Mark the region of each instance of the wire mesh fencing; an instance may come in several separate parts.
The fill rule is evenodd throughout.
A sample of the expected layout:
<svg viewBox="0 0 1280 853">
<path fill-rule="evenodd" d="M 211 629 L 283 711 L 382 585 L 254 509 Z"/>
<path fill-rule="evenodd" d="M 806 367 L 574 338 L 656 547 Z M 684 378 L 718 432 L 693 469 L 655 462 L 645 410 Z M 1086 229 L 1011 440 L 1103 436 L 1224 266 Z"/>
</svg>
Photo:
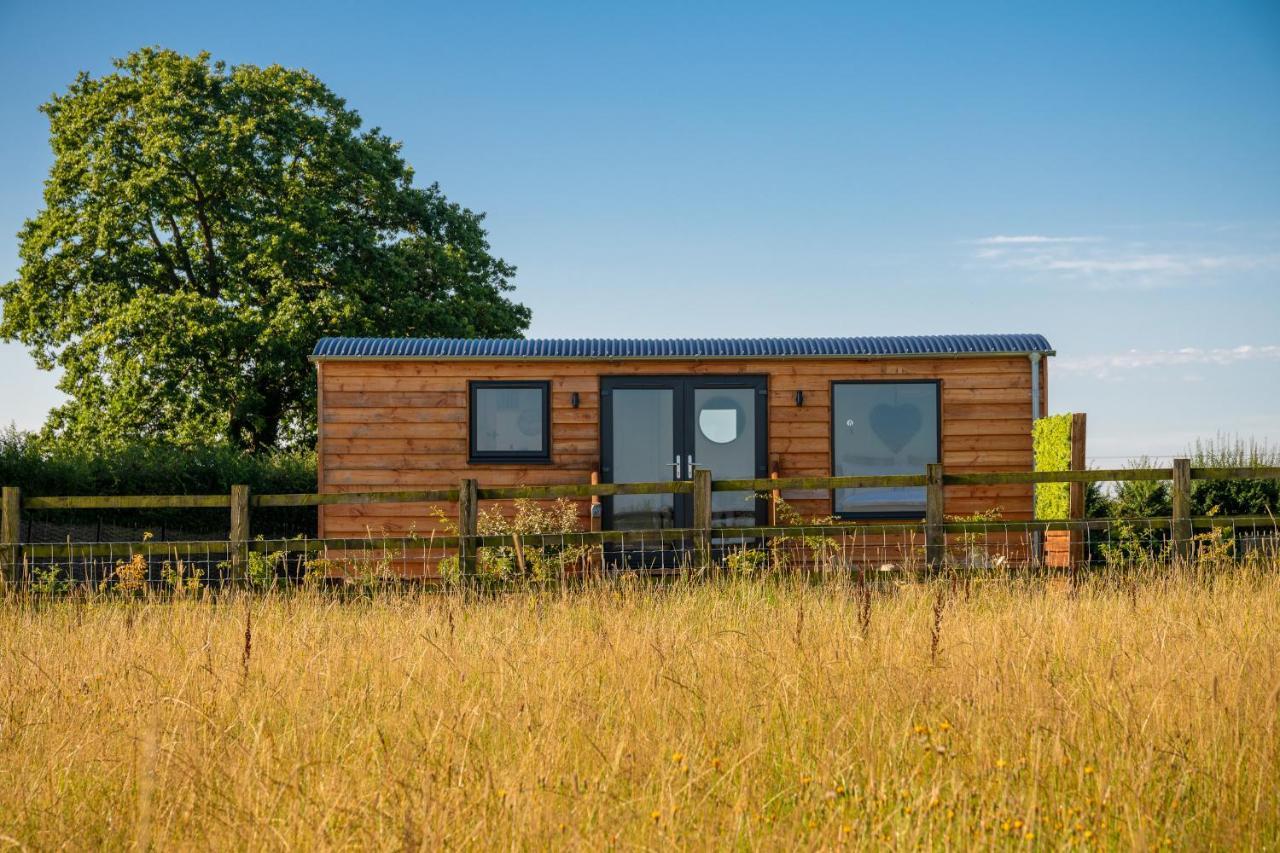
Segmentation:
<svg viewBox="0 0 1280 853">
<path fill-rule="evenodd" d="M 30 543 L 14 547 L 5 559 L 12 577 L 35 591 L 53 594 L 78 589 L 112 592 L 170 591 L 187 593 L 235 584 L 262 590 L 300 585 L 387 586 L 411 581 L 472 582 L 490 585 L 555 582 L 599 576 L 763 576 L 790 573 L 909 579 L 943 571 L 974 575 L 1135 570 L 1183 563 L 1213 568 L 1245 563 L 1276 564 L 1280 559 L 1280 528 L 1274 519 L 1226 518 L 1199 521 L 1189 540 L 1179 540 L 1172 519 L 1113 519 L 1041 524 L 1030 522 L 949 523 L 940 545 L 931 549 L 923 524 L 820 524 L 773 527 L 494 534 L 473 537 L 441 536 L 257 539 L 247 543 L 222 540 Z"/>
</svg>

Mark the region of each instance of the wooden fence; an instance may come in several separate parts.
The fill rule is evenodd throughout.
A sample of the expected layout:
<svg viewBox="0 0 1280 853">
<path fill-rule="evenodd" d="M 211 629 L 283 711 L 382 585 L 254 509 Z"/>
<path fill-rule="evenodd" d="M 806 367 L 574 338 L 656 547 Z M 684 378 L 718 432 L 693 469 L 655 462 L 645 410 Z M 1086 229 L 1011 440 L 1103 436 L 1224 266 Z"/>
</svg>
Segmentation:
<svg viewBox="0 0 1280 853">
<path fill-rule="evenodd" d="M 1191 483 L 1196 480 L 1243 480 L 1280 479 L 1280 467 L 1192 467 L 1189 459 L 1179 458 L 1170 468 L 1085 470 L 948 474 L 941 464 L 930 464 L 923 475 L 819 477 L 784 477 L 712 480 L 709 469 L 696 469 L 692 480 L 667 482 L 484 487 L 472 479 L 463 479 L 457 488 L 413 491 L 253 495 L 248 486 L 236 485 L 227 495 L 43 496 L 23 497 L 19 488 L 6 486 L 0 501 L 0 549 L 10 580 L 18 580 L 23 557 L 50 558 L 117 554 L 120 546 L 65 544 L 25 544 L 20 541 L 21 510 L 151 509 L 166 508 L 227 508 L 230 513 L 230 536 L 224 547 L 231 564 L 233 581 L 241 578 L 249 551 L 266 548 L 252 537 L 251 520 L 253 508 L 422 502 L 457 503 L 458 535 L 432 537 L 432 544 L 459 550 L 464 575 L 475 571 L 477 548 L 510 545 L 513 537 L 477 535 L 478 503 L 484 500 L 579 498 L 645 494 L 690 494 L 693 499 L 693 528 L 644 532 L 664 541 L 691 541 L 701 564 L 710 559 L 712 535 L 711 493 L 750 491 L 777 497 L 780 490 L 925 487 L 926 509 L 922 521 L 927 563 L 937 566 L 945 560 L 945 534 L 1015 529 L 1025 531 L 1075 530 L 1106 526 L 1111 520 L 1083 520 L 1083 501 L 1073 502 L 1074 518 L 1030 521 L 948 522 L 944 514 L 944 490 L 948 486 L 1146 481 L 1171 482 L 1172 518 L 1157 521 L 1169 527 L 1177 554 L 1188 554 L 1195 531 L 1227 523 L 1276 525 L 1275 517 L 1191 517 Z M 850 522 L 805 527 L 806 531 L 820 536 L 835 532 L 889 533 L 920 526 L 921 522 L 891 523 Z M 298 544 L 299 549 L 352 548 L 405 543 L 407 539 L 366 539 L 313 539 Z M 722 531 L 745 537 L 778 535 L 779 527 L 728 528 Z M 618 542 L 641 531 L 601 531 L 590 534 L 594 543 Z M 551 537 L 545 534 L 524 534 L 519 542 L 535 547 Z M 157 542 L 156 550 L 203 543 Z M 1137 521 L 1155 527 L 1156 520 Z M 146 554 L 146 542 L 136 548 Z"/>
</svg>

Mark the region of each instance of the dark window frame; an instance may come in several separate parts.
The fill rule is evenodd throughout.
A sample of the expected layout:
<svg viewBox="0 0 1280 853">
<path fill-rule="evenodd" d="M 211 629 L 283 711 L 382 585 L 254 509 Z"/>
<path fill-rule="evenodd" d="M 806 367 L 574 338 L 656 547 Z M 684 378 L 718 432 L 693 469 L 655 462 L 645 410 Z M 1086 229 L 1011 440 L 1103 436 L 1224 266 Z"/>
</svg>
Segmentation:
<svg viewBox="0 0 1280 853">
<path fill-rule="evenodd" d="M 550 380 L 473 380 L 468 382 L 468 463 L 473 465 L 494 464 L 548 464 L 552 463 L 551 411 L 552 407 L 551 384 Z M 536 451 L 477 451 L 477 429 L 476 416 L 477 391 L 494 389 L 533 389 L 543 391 L 543 449 Z"/>
<path fill-rule="evenodd" d="M 847 380 L 831 380 L 829 390 L 829 413 L 828 418 L 830 466 L 832 476 L 836 476 L 836 398 L 836 387 L 844 385 L 933 385 L 935 389 L 935 421 L 936 455 L 938 462 L 942 462 L 942 379 L 851 379 Z M 836 488 L 829 491 L 832 514 L 838 518 L 851 520 L 870 519 L 901 520 L 922 519 L 925 514 L 924 507 L 918 512 L 861 512 L 837 511 Z"/>
</svg>

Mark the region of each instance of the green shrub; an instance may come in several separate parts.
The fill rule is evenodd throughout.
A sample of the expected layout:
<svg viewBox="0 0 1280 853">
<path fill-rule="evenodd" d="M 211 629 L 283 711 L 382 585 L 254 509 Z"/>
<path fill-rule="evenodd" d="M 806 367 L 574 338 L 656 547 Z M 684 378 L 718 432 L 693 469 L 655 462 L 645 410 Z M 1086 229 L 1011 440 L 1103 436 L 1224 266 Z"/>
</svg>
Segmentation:
<svg viewBox="0 0 1280 853">
<path fill-rule="evenodd" d="M 1170 489 L 1171 485 L 1170 481 L 1143 480 L 1145 481 L 1124 481 L 1117 484 L 1112 504 L 1112 516 L 1119 518 L 1140 518 L 1169 517 L 1172 513 Z M 1128 467 L 1132 469 L 1147 470 L 1159 467 L 1149 457 L 1141 457 L 1129 461 Z"/>
<path fill-rule="evenodd" d="M 1085 497 L 1085 514 L 1088 519 L 1109 518 L 1113 513 L 1114 500 L 1104 491 L 1101 483 L 1094 482 L 1086 484 Z"/>
<path fill-rule="evenodd" d="M 1194 481 L 1192 492 L 1192 513 L 1199 516 L 1210 515 L 1275 515 L 1280 512 L 1280 480 L 1252 480 Z M 1193 467 L 1255 468 L 1280 466 L 1280 448 L 1273 448 L 1264 442 L 1219 434 L 1211 441 L 1196 441 L 1190 453 Z"/>
</svg>

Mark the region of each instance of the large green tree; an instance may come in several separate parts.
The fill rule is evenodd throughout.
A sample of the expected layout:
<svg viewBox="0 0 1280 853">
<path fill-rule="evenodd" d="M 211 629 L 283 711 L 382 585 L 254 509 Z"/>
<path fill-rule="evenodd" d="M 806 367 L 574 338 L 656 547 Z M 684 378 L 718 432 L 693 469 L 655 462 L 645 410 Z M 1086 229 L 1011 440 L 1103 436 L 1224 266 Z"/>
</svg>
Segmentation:
<svg viewBox="0 0 1280 853">
<path fill-rule="evenodd" d="M 225 64 L 161 49 L 142 49 L 115 63 L 115 71 L 97 78 L 84 74 L 40 109 L 49 117 L 55 161 L 45 187 L 44 206 L 22 230 L 18 278 L 0 287 L 4 307 L 0 336 L 27 344 L 42 368 L 64 370 L 59 386 L 71 399 L 52 413 L 45 431 L 60 440 L 88 446 L 141 439 L 204 443 L 216 438 L 252 450 L 307 442 L 314 430 L 314 376 L 305 357 L 321 335 L 519 336 L 528 326 L 529 310 L 506 297 L 515 268 L 490 253 L 481 215 L 449 202 L 435 185 L 418 188 L 397 144 L 377 129 L 362 131 L 359 116 L 313 75 L 303 70 Z"/>
</svg>

